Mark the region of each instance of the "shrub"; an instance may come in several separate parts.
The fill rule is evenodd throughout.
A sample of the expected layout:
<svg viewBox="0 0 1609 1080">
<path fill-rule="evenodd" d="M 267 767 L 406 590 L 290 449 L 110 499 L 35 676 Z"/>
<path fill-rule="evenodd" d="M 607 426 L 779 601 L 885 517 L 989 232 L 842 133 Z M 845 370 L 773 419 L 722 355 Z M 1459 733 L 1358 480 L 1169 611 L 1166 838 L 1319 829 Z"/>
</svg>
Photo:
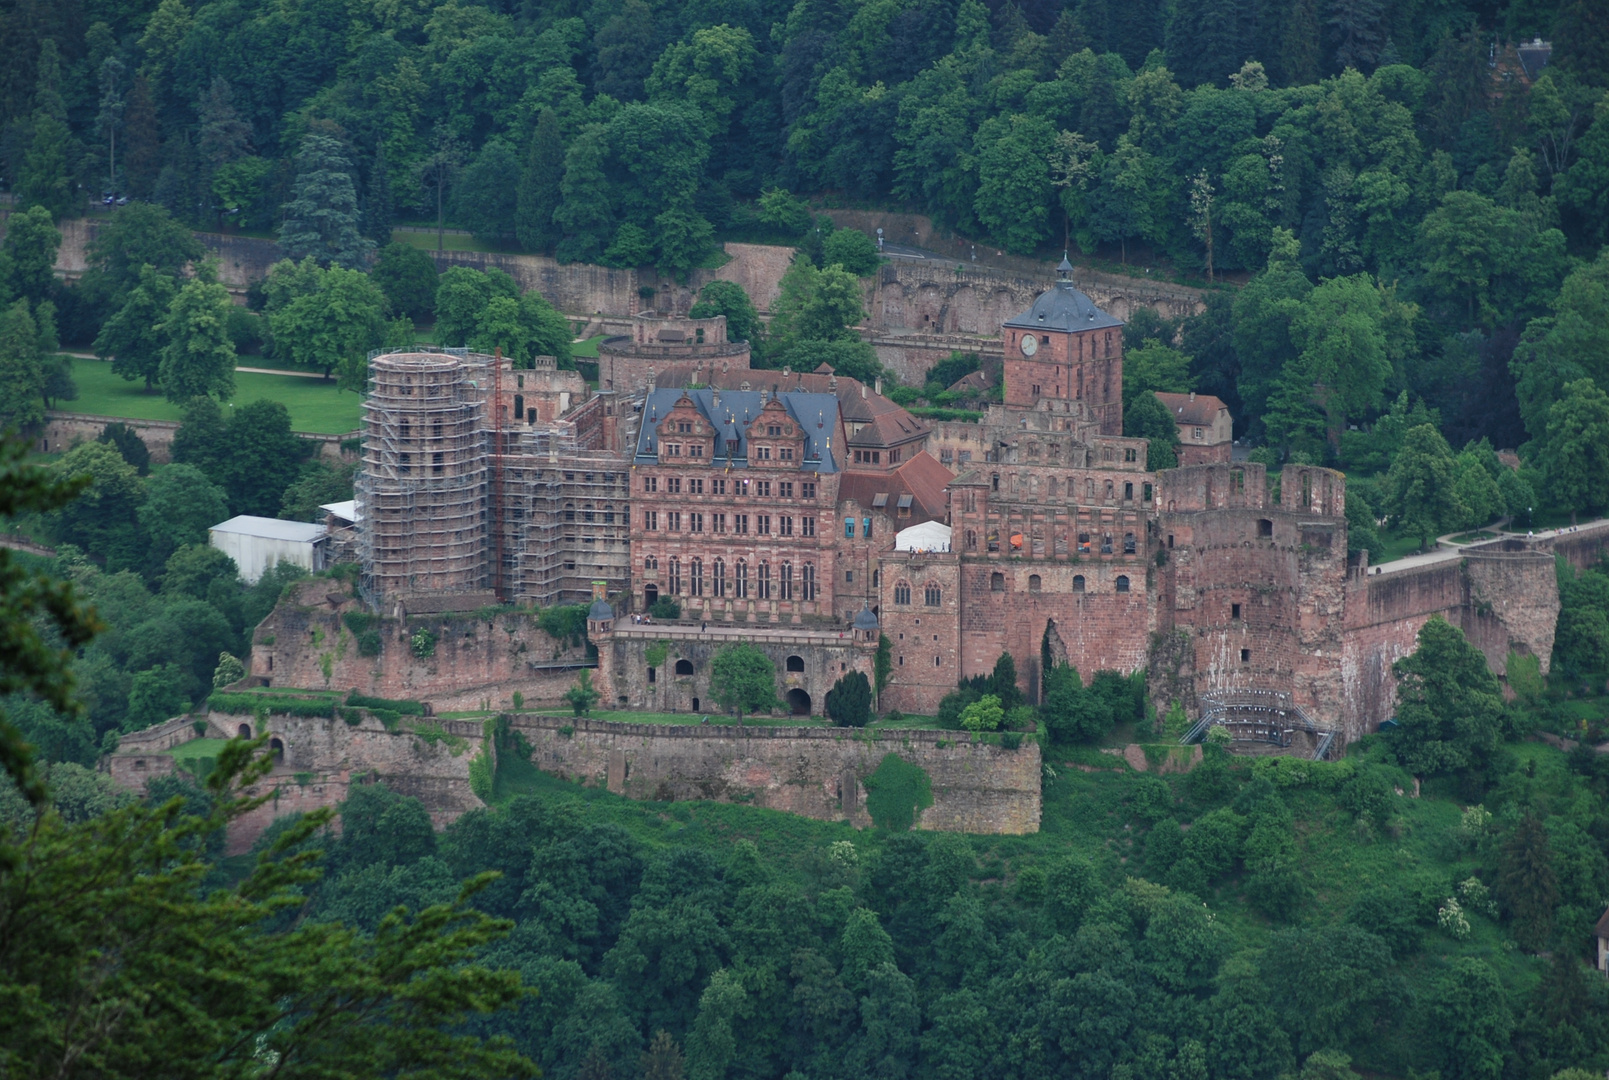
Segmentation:
<svg viewBox="0 0 1609 1080">
<path fill-rule="evenodd" d="M 670 597 L 662 596 L 648 609 L 648 614 L 653 617 L 665 620 L 678 620 L 681 616 L 681 609 L 679 603 Z"/>
<path fill-rule="evenodd" d="M 345 705 L 374 710 L 388 710 L 402 715 L 415 716 L 424 716 L 426 712 L 423 702 L 412 699 L 388 699 L 363 695 L 354 690 L 349 693 L 345 700 Z"/>
<path fill-rule="evenodd" d="M 410 639 L 410 649 L 415 657 L 421 659 L 427 659 L 433 656 L 436 648 L 436 635 L 426 627 L 420 627 L 415 630 Z"/>
<path fill-rule="evenodd" d="M 825 711 L 836 726 L 860 728 L 866 726 L 871 717 L 871 684 L 862 672 L 856 671 L 843 674 L 828 692 L 825 701 Z"/>
<path fill-rule="evenodd" d="M 1001 734 L 1001 748 L 1008 751 L 1014 751 L 1020 748 L 1023 740 L 1022 733 L 1015 731 L 1008 731 Z"/>
<path fill-rule="evenodd" d="M 1004 716 L 1000 699 L 991 693 L 981 698 L 964 709 L 960 717 L 960 723 L 967 730 L 975 733 L 997 730 Z"/>
<path fill-rule="evenodd" d="M 230 693 L 219 691 L 209 696 L 208 703 L 212 710 L 221 713 L 241 715 L 253 715 L 259 708 L 265 712 L 300 717 L 323 717 L 334 718 L 337 703 L 334 698 L 321 699 L 301 698 L 284 695 L 260 694 L 241 692 Z"/>
<path fill-rule="evenodd" d="M 908 831 L 914 824 L 921 811 L 933 804 L 930 779 L 925 770 L 900 758 L 897 754 L 890 752 L 884 756 L 876 771 L 863 780 L 867 793 L 867 810 L 878 828 L 899 832 Z"/>
</svg>

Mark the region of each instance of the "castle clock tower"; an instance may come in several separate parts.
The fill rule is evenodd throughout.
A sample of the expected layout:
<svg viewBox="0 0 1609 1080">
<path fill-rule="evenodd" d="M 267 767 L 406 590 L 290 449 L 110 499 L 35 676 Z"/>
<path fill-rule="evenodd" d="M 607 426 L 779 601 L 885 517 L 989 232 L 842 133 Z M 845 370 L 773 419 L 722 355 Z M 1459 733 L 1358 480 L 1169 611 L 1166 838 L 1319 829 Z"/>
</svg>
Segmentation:
<svg viewBox="0 0 1609 1080">
<path fill-rule="evenodd" d="M 1004 403 L 1007 408 L 1030 409 L 1042 401 L 1081 402 L 1088 416 L 1099 421 L 1102 435 L 1122 435 L 1122 321 L 1103 311 L 1071 283 L 1072 266 L 1065 256 L 1057 270 L 1056 285 L 1037 298 L 1031 308 L 1004 323 Z"/>
</svg>

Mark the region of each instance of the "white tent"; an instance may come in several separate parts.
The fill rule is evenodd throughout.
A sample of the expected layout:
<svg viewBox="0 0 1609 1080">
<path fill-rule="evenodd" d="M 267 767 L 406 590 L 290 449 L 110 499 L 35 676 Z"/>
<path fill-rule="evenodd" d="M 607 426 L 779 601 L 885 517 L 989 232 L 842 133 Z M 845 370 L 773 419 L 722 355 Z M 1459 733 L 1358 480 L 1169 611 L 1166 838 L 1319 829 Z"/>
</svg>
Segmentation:
<svg viewBox="0 0 1609 1080">
<path fill-rule="evenodd" d="M 952 528 L 937 521 L 928 521 L 905 528 L 896 534 L 895 551 L 912 551 L 949 552 L 951 543 Z"/>
</svg>

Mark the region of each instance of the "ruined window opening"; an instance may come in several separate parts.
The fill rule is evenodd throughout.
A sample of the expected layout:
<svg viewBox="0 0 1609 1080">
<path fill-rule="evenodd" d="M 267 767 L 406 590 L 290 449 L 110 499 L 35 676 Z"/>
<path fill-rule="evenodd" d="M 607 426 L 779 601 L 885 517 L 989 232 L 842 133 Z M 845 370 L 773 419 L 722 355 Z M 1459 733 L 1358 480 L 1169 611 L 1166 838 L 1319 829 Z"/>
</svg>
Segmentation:
<svg viewBox="0 0 1609 1080">
<path fill-rule="evenodd" d="M 1073 579 L 1073 591 L 1076 593 L 1082 593 L 1086 591 L 1086 583 L 1083 575 L 1075 575 Z"/>
<path fill-rule="evenodd" d="M 1242 649 L 1240 652 L 1241 663 L 1250 663 L 1251 653 L 1250 649 Z"/>
<path fill-rule="evenodd" d="M 1029 576 L 1028 587 L 1030 593 L 1038 593 L 1041 591 L 1042 583 L 1040 575 L 1033 574 Z"/>
<path fill-rule="evenodd" d="M 1269 519 L 1259 519 L 1258 524 L 1258 537 L 1272 537 L 1273 533 L 1273 522 Z"/>
<path fill-rule="evenodd" d="M 803 658 L 798 655 L 791 655 L 786 658 L 785 665 L 786 672 L 799 673 L 804 672 L 805 666 Z"/>
<path fill-rule="evenodd" d="M 675 665 L 675 674 L 678 676 L 690 676 L 694 674 L 694 667 L 691 661 L 684 659 L 678 659 Z"/>
<path fill-rule="evenodd" d="M 991 575 L 991 592 L 1005 592 L 1004 578 L 1003 573 L 994 571 Z"/>
<path fill-rule="evenodd" d="M 1116 591 L 1119 593 L 1126 593 L 1130 592 L 1130 582 L 1127 576 L 1121 575 L 1116 578 Z"/>
<path fill-rule="evenodd" d="M 1231 608 L 1231 618 L 1234 620 L 1241 620 L 1241 603 L 1232 603 Z"/>
</svg>

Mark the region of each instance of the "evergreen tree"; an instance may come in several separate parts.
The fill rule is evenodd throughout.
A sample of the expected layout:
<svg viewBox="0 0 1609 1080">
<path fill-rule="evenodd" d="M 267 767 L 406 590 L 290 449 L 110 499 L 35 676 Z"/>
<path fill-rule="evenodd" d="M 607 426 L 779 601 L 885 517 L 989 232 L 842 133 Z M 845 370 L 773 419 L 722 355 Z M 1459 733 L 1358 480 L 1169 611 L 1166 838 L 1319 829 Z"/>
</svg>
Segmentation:
<svg viewBox="0 0 1609 1080">
<path fill-rule="evenodd" d="M 45 384 L 43 361 L 39 351 L 39 331 L 27 301 L 19 298 L 0 313 L 0 429 L 32 429 L 44 420 L 43 395 Z"/>
<path fill-rule="evenodd" d="M 825 701 L 825 713 L 838 727 L 865 727 L 871 718 L 872 696 L 870 684 L 864 673 L 857 671 L 843 674 L 828 691 Z"/>
<path fill-rule="evenodd" d="M 149 197 L 162 167 L 160 134 L 157 115 L 148 80 L 142 75 L 137 75 L 130 92 L 124 123 L 124 171 L 127 178 L 129 194 L 136 199 Z"/>
<path fill-rule="evenodd" d="M 1546 828 L 1534 813 L 1526 812 L 1501 848 L 1497 888 L 1499 897 L 1513 919 L 1514 932 L 1517 942 L 1529 952 L 1539 952 L 1547 945 L 1559 896 L 1557 876 L 1554 869 L 1554 858 Z"/>
<path fill-rule="evenodd" d="M 71 176 L 68 155 L 73 143 L 72 133 L 67 123 L 67 109 L 62 95 L 60 54 L 54 41 L 47 38 L 41 45 L 32 124 L 32 138 L 17 174 L 16 203 L 21 208 L 42 206 L 58 219 L 70 212 L 75 204 L 74 186 Z"/>
<path fill-rule="evenodd" d="M 233 91 L 228 81 L 221 75 L 215 75 L 210 85 L 197 104 L 198 125 L 197 152 L 201 167 L 201 186 L 210 189 L 213 177 L 219 169 L 250 154 L 251 128 L 239 116 L 233 104 Z"/>
<path fill-rule="evenodd" d="M 304 136 L 297 157 L 298 172 L 290 201 L 283 208 L 285 218 L 278 235 L 281 246 L 293 260 L 311 256 L 322 265 L 337 264 L 350 268 L 361 266 L 375 245 L 359 233 L 356 192 L 351 173 L 352 167 L 340 142 L 326 135 L 311 134 Z"/>
<path fill-rule="evenodd" d="M 363 234 L 378 247 L 383 249 L 391 244 L 395 216 L 393 195 L 384 143 L 377 143 L 366 199 L 362 214 Z"/>
<path fill-rule="evenodd" d="M 559 117 L 553 109 L 544 109 L 539 115 L 519 181 L 515 226 L 515 233 L 521 247 L 528 251 L 550 251 L 561 234 L 553 216 L 560 205 L 565 167 L 565 149 Z"/>
<path fill-rule="evenodd" d="M 109 192 L 116 192 L 120 189 L 117 167 L 117 131 L 122 126 L 123 116 L 127 107 L 123 92 L 123 84 L 126 67 L 116 56 L 108 56 L 101 64 L 99 75 L 100 96 L 96 122 L 96 133 L 106 139 L 107 157 L 106 185 Z"/>
<path fill-rule="evenodd" d="M 394 241 L 382 248 L 370 277 L 386 296 L 391 312 L 420 322 L 429 319 L 433 313 L 440 276 L 433 260 L 428 254 L 409 244 Z"/>
<path fill-rule="evenodd" d="M 459 176 L 452 194 L 454 223 L 469 230 L 478 239 L 492 243 L 514 235 L 516 223 L 518 161 L 512 148 L 505 140 L 493 138 L 486 143 Z"/>
</svg>

